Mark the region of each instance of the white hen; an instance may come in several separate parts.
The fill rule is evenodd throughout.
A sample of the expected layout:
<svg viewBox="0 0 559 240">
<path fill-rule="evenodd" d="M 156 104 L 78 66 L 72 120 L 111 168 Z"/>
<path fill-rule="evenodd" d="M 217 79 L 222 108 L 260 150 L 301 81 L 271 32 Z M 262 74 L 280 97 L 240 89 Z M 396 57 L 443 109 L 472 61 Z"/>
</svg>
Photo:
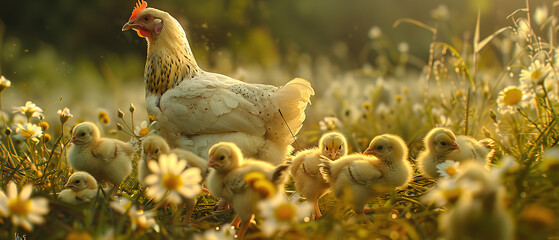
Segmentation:
<svg viewBox="0 0 559 240">
<path fill-rule="evenodd" d="M 146 37 L 148 44 L 147 59 L 144 75 L 147 111 L 157 119 L 161 127 L 161 133 L 171 146 L 191 151 L 206 159 L 208 150 L 211 146 L 221 141 L 233 142 L 240 147 L 245 155 L 262 159 L 276 165 L 282 162 L 291 150 L 290 145 L 295 139 L 291 136 L 298 133 L 305 118 L 304 111 L 314 92 L 309 82 L 303 79 L 297 78 L 280 87 L 258 84 L 250 84 L 219 74 L 204 71 L 198 66 L 190 48 L 185 32 L 179 22 L 168 13 L 154 8 L 147 8 L 147 4 L 143 1 L 134 10 L 128 22 L 123 26 L 122 30 L 135 29 L 141 37 Z"/>
<path fill-rule="evenodd" d="M 325 181 L 320 172 L 318 166 L 321 162 L 321 156 L 325 156 L 328 160 L 335 160 L 347 154 L 347 142 L 345 138 L 342 134 L 336 132 L 332 132 L 323 135 L 319 141 L 318 147 L 305 150 L 299 152 L 294 156 L 290 170 L 291 174 L 294 179 L 296 188 L 298 192 L 314 205 L 313 212 L 313 218 L 316 219 L 322 217 L 317 200 L 324 195 L 330 187 L 330 184 Z"/>
<path fill-rule="evenodd" d="M 68 161 L 71 168 L 80 171 L 85 171 L 94 176 L 97 181 L 105 180 L 114 184 L 114 191 L 118 188 L 121 182 L 131 173 L 132 167 L 131 162 L 134 155 L 134 150 L 131 145 L 116 139 L 105 138 L 101 138 L 99 130 L 95 124 L 90 122 L 84 122 L 75 126 L 72 131 L 71 146 L 67 154 Z"/>
<path fill-rule="evenodd" d="M 249 184 L 244 180 L 246 174 L 257 171 L 264 173 L 266 179 L 275 185 L 275 189 L 276 193 L 281 192 L 284 183 L 287 177 L 287 171 L 288 166 L 284 164 L 276 167 L 266 162 L 249 159 L 244 159 L 243 155 L 238 147 L 232 143 L 223 142 L 215 145 L 210 149 L 208 167 L 213 168 L 208 177 L 208 185 L 212 194 L 225 200 L 231 203 L 241 221 L 241 227 L 238 233 L 239 238 L 243 238 L 248 228 L 253 215 L 256 210 L 256 203 L 263 198 L 259 192 L 249 186 Z"/>
<path fill-rule="evenodd" d="M 336 197 L 342 199 L 350 199 L 350 203 L 356 213 L 363 213 L 364 207 L 367 202 L 372 199 L 394 190 L 395 188 L 404 186 L 411 180 L 413 172 L 413 168 L 407 159 L 408 149 L 404 141 L 398 136 L 388 134 L 384 134 L 374 138 L 371 143 L 368 152 L 372 155 L 354 154 L 348 155 L 332 162 L 324 160 L 321 164 L 321 170 L 326 180 L 332 184 L 332 188 Z"/>
<path fill-rule="evenodd" d="M 436 166 L 441 163 L 447 160 L 452 160 L 458 162 L 475 161 L 488 166 L 493 150 L 489 148 L 490 144 L 486 139 L 479 141 L 469 136 L 461 135 L 456 136 L 452 131 L 446 128 L 437 127 L 431 130 L 426 136 L 424 140 L 425 150 L 418 155 L 417 159 L 418 165 L 418 169 L 425 175 L 432 178 L 438 178 L 439 176 Z"/>
</svg>

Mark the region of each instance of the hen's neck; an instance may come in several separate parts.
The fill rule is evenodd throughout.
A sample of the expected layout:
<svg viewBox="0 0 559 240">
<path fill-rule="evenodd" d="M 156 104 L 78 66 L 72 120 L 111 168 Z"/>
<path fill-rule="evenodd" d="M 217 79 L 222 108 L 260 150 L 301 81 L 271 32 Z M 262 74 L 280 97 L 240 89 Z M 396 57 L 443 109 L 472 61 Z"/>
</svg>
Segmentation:
<svg viewBox="0 0 559 240">
<path fill-rule="evenodd" d="M 192 78 L 199 74 L 202 70 L 198 66 L 190 48 L 186 35 L 180 24 L 173 18 L 169 14 L 169 19 L 163 21 L 163 26 L 159 35 L 148 38 L 148 50 L 144 76 L 146 93 L 161 95 L 165 92 L 179 85 L 183 80 Z"/>
</svg>

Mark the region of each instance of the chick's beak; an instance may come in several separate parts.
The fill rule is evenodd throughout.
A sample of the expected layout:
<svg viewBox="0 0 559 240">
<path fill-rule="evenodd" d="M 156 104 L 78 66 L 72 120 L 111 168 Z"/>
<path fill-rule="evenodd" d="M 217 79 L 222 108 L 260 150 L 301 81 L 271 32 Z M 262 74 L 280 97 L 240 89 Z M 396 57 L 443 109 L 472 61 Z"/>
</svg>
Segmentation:
<svg viewBox="0 0 559 240">
<path fill-rule="evenodd" d="M 64 188 L 67 188 L 73 186 L 69 183 L 66 183 L 64 186 Z"/>
<path fill-rule="evenodd" d="M 139 26 L 139 25 L 134 23 L 133 21 L 131 21 L 127 22 L 122 28 L 122 31 L 130 30 L 131 29 L 138 28 Z"/>
<path fill-rule="evenodd" d="M 209 159 L 207 167 L 208 167 L 208 168 L 217 166 L 217 165 L 212 155 L 211 157 L 210 155 Z"/>
<path fill-rule="evenodd" d="M 452 142 L 450 145 L 450 149 L 453 150 L 460 150 L 460 148 L 457 144 L 456 142 Z"/>
<path fill-rule="evenodd" d="M 374 150 L 370 148 L 366 149 L 363 153 L 363 155 L 375 155 Z"/>
</svg>

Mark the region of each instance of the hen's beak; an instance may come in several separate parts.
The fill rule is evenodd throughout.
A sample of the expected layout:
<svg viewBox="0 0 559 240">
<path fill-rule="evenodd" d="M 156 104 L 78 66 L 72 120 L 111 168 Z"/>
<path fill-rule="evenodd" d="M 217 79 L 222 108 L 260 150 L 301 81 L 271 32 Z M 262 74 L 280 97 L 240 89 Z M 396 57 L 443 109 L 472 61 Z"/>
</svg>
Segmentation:
<svg viewBox="0 0 559 240">
<path fill-rule="evenodd" d="M 131 29 L 138 28 L 139 26 L 139 24 L 135 24 L 134 22 L 128 22 L 122 27 L 122 31 L 130 30 Z"/>
</svg>

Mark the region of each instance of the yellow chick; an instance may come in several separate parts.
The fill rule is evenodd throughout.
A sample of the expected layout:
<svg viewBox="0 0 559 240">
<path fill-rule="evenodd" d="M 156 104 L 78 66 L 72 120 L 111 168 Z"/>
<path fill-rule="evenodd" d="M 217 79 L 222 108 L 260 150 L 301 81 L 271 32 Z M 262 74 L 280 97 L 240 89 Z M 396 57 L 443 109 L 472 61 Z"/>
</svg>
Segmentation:
<svg viewBox="0 0 559 240">
<path fill-rule="evenodd" d="M 335 160 L 347 154 L 347 142 L 345 138 L 342 134 L 336 132 L 332 132 L 323 135 L 319 141 L 318 147 L 301 151 L 294 156 L 290 170 L 291 174 L 293 177 L 297 191 L 309 201 L 313 204 L 313 218 L 316 219 L 321 217 L 322 215 L 319 208 L 318 201 L 330 188 L 330 184 L 325 181 L 320 172 L 318 166 L 321 162 L 321 156 L 325 156 L 329 160 Z"/>
<path fill-rule="evenodd" d="M 241 222 L 241 226 L 237 235 L 242 240 L 249 226 L 251 220 L 256 209 L 257 201 L 262 199 L 260 193 L 248 185 L 244 178 L 246 174 L 257 171 L 264 173 L 266 179 L 274 185 L 276 193 L 280 192 L 287 178 L 287 165 L 274 166 L 266 162 L 250 159 L 245 159 L 241 151 L 235 144 L 227 142 L 221 142 L 211 147 L 209 151 L 209 158 L 208 167 L 213 169 L 208 176 L 208 186 L 212 194 L 223 199 L 231 204 L 237 213 L 237 215 Z"/>
<path fill-rule="evenodd" d="M 362 215 L 366 202 L 394 190 L 395 188 L 404 186 L 411 180 L 413 172 L 412 166 L 407 159 L 408 153 L 408 149 L 405 143 L 400 137 L 389 134 L 384 134 L 374 138 L 371 143 L 369 149 L 365 152 L 371 155 L 355 154 L 351 154 L 332 162 L 328 161 L 323 161 L 320 165 L 322 174 L 327 181 L 331 183 L 335 196 L 340 199 L 350 199 L 353 209 L 357 213 Z"/>
<path fill-rule="evenodd" d="M 201 171 L 203 179 L 205 179 L 207 172 L 207 161 L 188 151 L 180 149 L 171 149 L 167 143 L 162 137 L 155 135 L 151 135 L 142 140 L 142 158 L 138 163 L 138 179 L 140 183 L 145 186 L 144 180 L 146 176 L 150 175 L 152 173 L 147 166 L 148 161 L 158 161 L 160 155 L 163 154 L 175 153 L 178 159 L 185 160 L 187 161 L 187 166 L 192 167 L 199 168 Z M 196 203 L 196 199 L 184 199 L 186 211 L 185 214 L 185 218 L 183 222 L 184 225 L 189 225 L 191 222 L 191 217 Z"/>
<path fill-rule="evenodd" d="M 92 175 L 98 181 L 106 180 L 114 185 L 114 190 L 116 190 L 122 181 L 131 173 L 132 167 L 131 162 L 134 155 L 134 148 L 129 144 L 116 139 L 104 138 L 100 137 L 100 132 L 96 125 L 90 122 L 84 122 L 75 126 L 72 131 L 72 138 L 70 142 L 72 144 L 67 154 L 69 165 L 74 169 L 80 171 L 85 171 Z"/>
<path fill-rule="evenodd" d="M 69 189 L 64 189 L 59 193 L 59 197 L 62 201 L 74 204 L 89 202 L 98 195 L 98 191 L 99 193 L 97 182 L 94 177 L 86 172 L 80 171 L 82 172 L 77 172 L 71 175 L 64 187 Z M 106 192 L 111 189 L 102 189 Z M 101 196 L 104 196 L 101 191 Z"/>
<path fill-rule="evenodd" d="M 452 160 L 458 162 L 470 161 L 471 160 L 487 165 L 489 164 L 493 150 L 491 150 L 485 140 L 478 141 L 471 137 L 463 135 L 456 136 L 452 131 L 446 128 L 437 127 L 431 130 L 426 136 L 424 140 L 425 150 L 417 156 L 418 168 L 425 176 L 432 178 L 438 178 L 439 176 L 436 166 L 446 160 Z"/>
<path fill-rule="evenodd" d="M 464 185 L 462 193 L 454 206 L 450 208 L 448 212 L 441 214 L 439 220 L 439 228 L 443 235 L 447 239 L 457 239 L 506 240 L 514 239 L 514 224 L 510 214 L 507 211 L 505 207 L 505 189 L 500 183 L 498 176 L 487 171 L 484 165 L 476 162 L 468 162 L 462 168 L 463 170 L 456 180 L 459 184 Z"/>
</svg>

